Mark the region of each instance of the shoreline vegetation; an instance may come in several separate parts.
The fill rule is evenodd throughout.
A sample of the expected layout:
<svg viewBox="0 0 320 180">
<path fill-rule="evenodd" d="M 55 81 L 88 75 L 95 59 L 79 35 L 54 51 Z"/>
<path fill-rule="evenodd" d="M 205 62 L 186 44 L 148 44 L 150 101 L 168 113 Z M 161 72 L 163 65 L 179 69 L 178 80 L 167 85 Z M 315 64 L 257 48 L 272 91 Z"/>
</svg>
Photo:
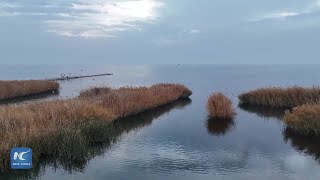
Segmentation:
<svg viewBox="0 0 320 180">
<path fill-rule="evenodd" d="M 56 138 L 61 139 L 60 135 L 69 137 L 68 140 L 61 142 L 69 151 L 62 152 L 72 159 L 76 152 L 72 143 L 77 137 L 77 133 L 86 133 L 86 136 L 80 144 L 85 144 L 89 141 L 94 142 L 96 132 L 93 127 L 110 126 L 115 121 L 142 113 L 164 105 L 169 104 L 181 99 L 187 99 L 192 93 L 188 88 L 183 85 L 177 84 L 166 84 L 162 83 L 147 87 L 124 87 L 115 89 L 110 87 L 92 88 L 88 90 L 82 91 L 78 97 L 71 99 L 62 99 L 39 102 L 34 102 L 18 105 L 4 105 L 0 106 L 0 145 L 1 149 L 0 154 L 0 163 L 2 171 L 8 171 L 8 160 L 10 147 L 32 147 L 36 149 L 34 156 L 35 161 L 42 155 L 48 155 L 56 153 L 53 148 L 47 148 L 53 146 L 52 142 L 56 142 Z M 104 132 L 107 138 L 109 132 Z M 36 139 L 42 139 L 40 142 Z M 32 144 L 38 142 L 41 144 Z M 97 122 L 100 125 L 96 126 Z"/>
<path fill-rule="evenodd" d="M 320 102 L 320 87 L 306 88 L 301 87 L 297 86 L 285 88 L 281 87 L 261 88 L 259 89 L 250 91 L 239 95 L 240 103 L 244 105 L 261 106 L 277 108 L 294 108 L 305 104 L 316 103 Z"/>
<path fill-rule="evenodd" d="M 5 100 L 16 98 L 29 96 L 41 94 L 42 93 L 55 92 L 59 90 L 59 83 L 53 81 L 41 80 L 22 80 L 20 81 L 0 81 L 0 101 Z"/>
<path fill-rule="evenodd" d="M 240 102 L 238 107 L 253 107 L 257 108 L 259 107 L 268 108 L 277 109 L 284 112 L 280 113 L 278 117 L 282 119 L 286 126 L 292 130 L 302 134 L 316 135 L 320 135 L 320 87 L 305 88 L 296 86 L 286 88 L 280 87 L 262 88 L 255 90 L 250 91 L 246 93 L 239 95 Z"/>
<path fill-rule="evenodd" d="M 210 119 L 217 119 L 228 120 L 233 119 L 235 115 L 235 111 L 233 107 L 232 106 L 232 101 L 227 97 L 221 93 L 213 93 L 209 98 L 207 104 L 207 110 L 209 115 L 208 115 Z"/>
</svg>

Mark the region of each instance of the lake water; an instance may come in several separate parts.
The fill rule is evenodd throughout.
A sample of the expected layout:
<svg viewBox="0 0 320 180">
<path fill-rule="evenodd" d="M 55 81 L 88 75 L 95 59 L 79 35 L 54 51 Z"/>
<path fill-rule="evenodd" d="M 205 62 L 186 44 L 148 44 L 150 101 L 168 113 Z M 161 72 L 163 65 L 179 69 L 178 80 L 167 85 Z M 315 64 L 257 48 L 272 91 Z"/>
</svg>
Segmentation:
<svg viewBox="0 0 320 180">
<path fill-rule="evenodd" d="M 38 170 L 30 171 L 17 171 L 1 176 L 0 179 L 37 178 L 46 180 L 65 179 L 75 179 L 80 180 L 95 179 L 99 180 L 110 179 L 166 179 L 170 180 L 187 179 L 269 179 L 320 179 L 320 137 L 304 137 L 285 128 L 281 120 L 282 113 L 275 110 L 250 107 L 237 107 L 238 103 L 237 96 L 242 92 L 259 87 L 272 86 L 288 86 L 292 85 L 311 86 L 320 84 L 320 65 L 312 65 L 252 66 L 246 65 L 192 65 L 150 66 L 146 65 L 126 66 L 111 66 L 107 65 L 91 66 L 80 65 L 68 66 L 22 66 L 1 65 L 0 70 L 0 79 L 31 79 L 57 77 L 62 73 L 67 74 L 80 75 L 104 73 L 114 73 L 113 76 L 100 77 L 61 81 L 60 94 L 49 98 L 67 98 L 75 96 L 83 89 L 93 86 L 109 85 L 115 87 L 131 85 L 149 85 L 161 82 L 175 82 L 184 84 L 193 90 L 190 100 L 180 101 L 119 123 L 123 130 L 115 142 L 94 148 L 95 150 L 91 158 L 80 166 L 75 165 L 64 166 L 60 164 L 44 163 Z M 228 95 L 233 101 L 238 115 L 233 121 L 225 122 L 208 121 L 205 107 L 208 96 L 215 91 L 220 91 Z"/>
</svg>

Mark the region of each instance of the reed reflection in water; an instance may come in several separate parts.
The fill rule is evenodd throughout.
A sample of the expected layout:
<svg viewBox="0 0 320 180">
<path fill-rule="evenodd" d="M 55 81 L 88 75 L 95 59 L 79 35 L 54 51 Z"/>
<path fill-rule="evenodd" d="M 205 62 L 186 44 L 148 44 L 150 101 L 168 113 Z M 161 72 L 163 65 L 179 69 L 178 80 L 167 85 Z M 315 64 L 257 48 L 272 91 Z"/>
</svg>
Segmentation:
<svg viewBox="0 0 320 180">
<path fill-rule="evenodd" d="M 296 150 L 304 153 L 311 156 L 320 163 L 320 135 L 308 135 L 302 134 L 289 127 L 287 127 L 283 130 L 283 134 L 284 140 L 286 143 L 290 143 Z"/>
<path fill-rule="evenodd" d="M 51 92 L 47 92 L 41 93 L 34 95 L 25 96 L 9 99 L 0 101 L 0 105 L 3 105 L 15 103 L 21 103 L 33 101 L 39 101 L 48 100 L 56 98 L 59 98 L 60 92 L 58 91 L 55 91 Z"/>
<path fill-rule="evenodd" d="M 300 152 L 302 152 L 312 157 L 320 163 L 320 135 L 306 135 L 299 132 L 289 127 L 287 127 L 282 123 L 282 119 L 285 113 L 285 109 L 277 108 L 259 107 L 255 106 L 239 105 L 238 107 L 248 112 L 256 114 L 256 115 L 265 119 L 269 119 L 272 118 L 276 119 L 280 121 L 283 127 L 283 131 L 282 133 L 284 141 L 289 144 L 295 149 Z"/>
<path fill-rule="evenodd" d="M 268 107 L 254 106 L 239 104 L 238 107 L 243 110 L 248 112 L 256 114 L 257 116 L 265 119 L 274 118 L 279 120 L 283 120 L 282 119 L 285 113 L 286 109 L 282 108 L 272 108 Z"/>
<path fill-rule="evenodd" d="M 235 123 L 234 119 L 217 119 L 207 118 L 206 125 L 208 133 L 214 136 L 223 136 L 227 134 L 229 132 L 234 128 L 236 123 Z"/>
</svg>

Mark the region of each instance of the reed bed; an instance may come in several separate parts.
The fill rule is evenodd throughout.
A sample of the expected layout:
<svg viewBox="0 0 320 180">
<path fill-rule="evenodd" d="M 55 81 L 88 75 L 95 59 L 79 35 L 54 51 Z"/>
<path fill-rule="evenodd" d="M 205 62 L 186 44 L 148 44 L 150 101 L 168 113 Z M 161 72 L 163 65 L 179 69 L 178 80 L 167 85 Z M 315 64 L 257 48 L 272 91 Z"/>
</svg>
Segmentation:
<svg viewBox="0 0 320 180">
<path fill-rule="evenodd" d="M 235 111 L 232 105 L 232 101 L 224 95 L 221 93 L 213 93 L 209 98 L 207 104 L 207 110 L 209 114 L 209 118 L 218 119 L 233 119 L 235 115 Z"/>
<path fill-rule="evenodd" d="M 292 87 L 284 88 L 281 87 L 263 88 L 244 93 L 239 96 L 240 102 L 241 104 L 257 106 L 262 106 L 278 108 L 292 108 L 306 104 L 315 103 L 320 101 L 320 87 L 306 88 L 295 86 Z"/>
<path fill-rule="evenodd" d="M 73 99 L 61 100 L 63 99 L 39 102 L 34 102 L 18 105 L 6 105 L 0 106 L 0 142 L 1 152 L 0 157 L 7 157 L 11 147 L 30 146 L 35 138 L 37 139 L 50 136 L 58 133 L 67 134 L 72 131 L 75 137 L 84 127 L 92 122 L 106 122 L 107 124 L 119 119 L 138 114 L 143 112 L 182 99 L 187 98 L 193 93 L 186 87 L 179 84 L 157 84 L 150 87 L 125 87 L 116 89 L 108 87 L 98 88 L 94 88 L 81 92 L 79 96 Z M 46 138 L 41 147 L 46 147 L 50 142 L 50 138 Z M 0 159 L 0 164 L 3 164 L 6 159 Z M 41 149 L 38 155 L 42 154 Z M 85 131 L 89 133 L 94 131 Z M 72 146 L 71 141 L 69 146 Z"/>
<path fill-rule="evenodd" d="M 320 104 L 315 104 L 317 105 L 304 105 L 294 108 L 293 108 L 292 112 L 287 111 L 283 119 L 287 126 L 303 134 L 309 134 L 320 135 Z"/>
<path fill-rule="evenodd" d="M 47 92 L 56 91 L 59 89 L 59 83 L 53 81 L 41 80 L 23 80 L 21 81 L 0 81 L 0 100 L 4 100 L 19 97 L 25 96 L 34 95 Z"/>
<path fill-rule="evenodd" d="M 135 131 L 144 127 L 151 125 L 154 120 L 175 109 L 180 109 L 190 104 L 192 102 L 188 97 L 163 106 L 158 107 L 154 109 L 146 111 L 137 115 L 122 119 L 112 123 L 106 123 L 103 121 L 91 121 L 78 128 L 62 130 L 46 136 L 42 136 L 39 138 L 33 139 L 29 147 L 33 149 L 33 167 L 31 171 L 26 172 L 19 174 L 22 171 L 6 172 L 1 174 L 0 177 L 6 179 L 20 180 L 29 179 L 36 179 L 44 171 L 46 166 L 49 166 L 55 169 L 62 169 L 71 173 L 76 172 L 83 172 L 92 158 L 103 155 L 106 149 L 110 147 L 115 142 L 121 139 L 122 134 L 126 134 L 132 131 Z M 5 170 L 5 166 L 0 166 L 0 172 L 2 167 Z M 41 156 L 38 155 L 37 152 L 41 152 Z M 1 155 L 0 157 L 0 163 L 1 161 Z"/>
</svg>

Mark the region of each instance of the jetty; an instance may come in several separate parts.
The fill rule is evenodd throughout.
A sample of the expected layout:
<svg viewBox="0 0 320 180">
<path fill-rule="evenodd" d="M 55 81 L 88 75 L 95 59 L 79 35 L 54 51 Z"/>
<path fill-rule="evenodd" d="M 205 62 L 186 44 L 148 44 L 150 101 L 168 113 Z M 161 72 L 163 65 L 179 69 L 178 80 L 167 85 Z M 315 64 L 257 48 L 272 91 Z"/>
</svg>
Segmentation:
<svg viewBox="0 0 320 180">
<path fill-rule="evenodd" d="M 85 78 L 92 77 L 105 76 L 114 75 L 111 73 L 104 73 L 106 74 L 101 74 L 87 75 L 73 76 L 69 76 L 61 75 L 61 77 L 55 78 L 51 78 L 45 80 L 54 81 L 58 81 L 69 80 L 74 79 Z"/>
</svg>

